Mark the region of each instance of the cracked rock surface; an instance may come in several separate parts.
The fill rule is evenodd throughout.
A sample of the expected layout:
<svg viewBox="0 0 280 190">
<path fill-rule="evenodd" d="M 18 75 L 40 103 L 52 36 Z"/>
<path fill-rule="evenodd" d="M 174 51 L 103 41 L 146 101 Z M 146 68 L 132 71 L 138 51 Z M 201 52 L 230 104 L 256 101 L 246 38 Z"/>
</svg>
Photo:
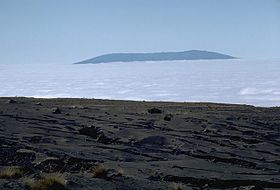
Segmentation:
<svg viewBox="0 0 280 190">
<path fill-rule="evenodd" d="M 67 181 L 67 189 L 118 189 L 122 190 L 145 189 L 172 189 L 173 183 L 180 183 L 183 189 L 280 189 L 280 107 L 265 108 L 243 105 L 204 103 L 181 103 L 118 101 L 79 99 L 45 99 L 23 98 L 0 98 L 0 169 L 10 166 L 24 167 L 30 169 L 19 179 L 0 179 L 0 189 L 25 189 L 24 178 L 35 178 L 42 173 L 62 173 Z M 91 173 L 92 168 L 101 163 L 109 170 L 106 178 L 94 178 Z"/>
</svg>

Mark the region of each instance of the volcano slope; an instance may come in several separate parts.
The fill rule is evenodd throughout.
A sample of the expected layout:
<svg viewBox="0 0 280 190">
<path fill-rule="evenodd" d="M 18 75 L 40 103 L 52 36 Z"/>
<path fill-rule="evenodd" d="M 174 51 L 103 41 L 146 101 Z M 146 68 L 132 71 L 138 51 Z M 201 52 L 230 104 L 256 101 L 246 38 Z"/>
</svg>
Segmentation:
<svg viewBox="0 0 280 190">
<path fill-rule="evenodd" d="M 0 98 L 0 189 L 32 189 L 26 181 L 31 179 L 39 181 L 46 174 L 55 173 L 65 180 L 63 187 L 56 189 L 118 189 L 122 190 L 147 189 L 241 189 L 280 189 L 280 108 L 265 108 L 243 105 L 204 103 L 135 102 L 131 101 L 119 101 L 80 99 L 46 99 L 24 98 Z M 10 171 L 20 169 L 20 173 L 16 175 L 10 174 L 4 175 L 6 170 Z"/>
</svg>

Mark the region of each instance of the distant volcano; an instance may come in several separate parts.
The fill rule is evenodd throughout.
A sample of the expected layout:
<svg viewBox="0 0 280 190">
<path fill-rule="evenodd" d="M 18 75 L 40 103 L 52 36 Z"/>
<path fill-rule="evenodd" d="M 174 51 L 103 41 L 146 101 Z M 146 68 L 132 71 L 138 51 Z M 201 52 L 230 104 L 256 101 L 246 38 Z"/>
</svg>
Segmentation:
<svg viewBox="0 0 280 190">
<path fill-rule="evenodd" d="M 163 61 L 184 60 L 203 60 L 224 59 L 235 59 L 235 57 L 219 53 L 206 51 L 196 50 L 189 50 L 191 51 L 175 52 L 169 52 L 147 53 L 117 53 L 107 54 L 96 57 L 82 61 L 75 63 L 76 64 L 95 64 L 102 63 L 119 62 L 123 62 L 144 61 Z"/>
</svg>

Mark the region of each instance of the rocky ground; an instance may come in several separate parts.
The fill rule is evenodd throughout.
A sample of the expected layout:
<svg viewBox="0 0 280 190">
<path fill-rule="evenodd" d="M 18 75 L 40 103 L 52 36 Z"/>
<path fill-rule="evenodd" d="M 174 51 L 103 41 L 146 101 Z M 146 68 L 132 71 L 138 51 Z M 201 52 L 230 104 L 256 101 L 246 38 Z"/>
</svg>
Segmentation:
<svg viewBox="0 0 280 190">
<path fill-rule="evenodd" d="M 13 166 L 23 168 L 25 172 L 18 176 L 4 177 L 0 175 L 0 189 L 26 189 L 26 179 L 38 179 L 43 175 L 49 173 L 59 173 L 67 180 L 66 188 L 71 190 L 78 189 L 117 189 L 121 190 L 188 189 L 280 189 L 280 108 L 265 108 L 242 105 L 202 103 L 179 103 L 116 101 L 79 99 L 44 99 L 22 98 L 0 98 L 0 171 Z M 94 176 L 94 167 L 104 165 L 104 175 Z"/>
</svg>

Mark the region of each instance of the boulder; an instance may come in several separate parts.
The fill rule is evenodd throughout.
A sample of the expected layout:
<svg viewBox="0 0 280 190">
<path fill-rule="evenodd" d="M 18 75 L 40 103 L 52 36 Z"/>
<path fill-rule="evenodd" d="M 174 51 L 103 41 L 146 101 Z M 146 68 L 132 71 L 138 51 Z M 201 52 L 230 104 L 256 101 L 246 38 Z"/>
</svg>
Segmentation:
<svg viewBox="0 0 280 190">
<path fill-rule="evenodd" d="M 8 102 L 10 104 L 17 103 L 17 101 L 12 99 L 9 99 Z"/>
<path fill-rule="evenodd" d="M 147 111 L 151 114 L 159 114 L 163 112 L 163 111 L 157 108 L 152 108 Z"/>
<path fill-rule="evenodd" d="M 61 110 L 58 108 L 53 108 L 52 111 L 53 114 L 61 114 Z"/>
<path fill-rule="evenodd" d="M 172 114 L 167 114 L 166 116 L 165 114 L 164 120 L 167 121 L 172 121 L 170 120 L 174 117 L 173 116 Z"/>
</svg>

